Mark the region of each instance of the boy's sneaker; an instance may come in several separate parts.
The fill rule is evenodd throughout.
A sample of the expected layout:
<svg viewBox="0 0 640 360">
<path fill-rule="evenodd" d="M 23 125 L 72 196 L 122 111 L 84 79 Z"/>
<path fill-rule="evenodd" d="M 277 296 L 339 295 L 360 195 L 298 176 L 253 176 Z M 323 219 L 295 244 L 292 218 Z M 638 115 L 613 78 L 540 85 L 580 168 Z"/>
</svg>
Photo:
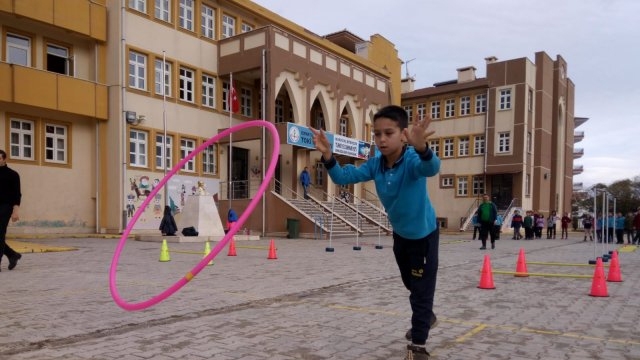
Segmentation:
<svg viewBox="0 0 640 360">
<path fill-rule="evenodd" d="M 434 313 L 430 319 L 430 329 L 434 329 L 438 324 L 438 320 Z M 406 332 L 405 337 L 408 341 L 412 341 L 412 337 L 411 328 Z"/>
<path fill-rule="evenodd" d="M 430 354 L 427 352 L 425 347 L 418 346 L 414 345 L 410 344 L 412 345 L 407 345 L 407 354 L 405 358 L 405 360 L 427 360 L 430 358 Z"/>
</svg>

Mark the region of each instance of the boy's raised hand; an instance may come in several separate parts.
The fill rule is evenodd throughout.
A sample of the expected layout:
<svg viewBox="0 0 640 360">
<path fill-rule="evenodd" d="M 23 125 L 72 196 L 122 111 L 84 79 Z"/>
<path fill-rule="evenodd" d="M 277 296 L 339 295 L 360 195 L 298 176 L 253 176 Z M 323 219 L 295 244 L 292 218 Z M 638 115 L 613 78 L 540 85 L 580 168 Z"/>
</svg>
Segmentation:
<svg viewBox="0 0 640 360">
<path fill-rule="evenodd" d="M 435 131 L 428 131 L 429 126 L 431 122 L 430 116 L 426 116 L 420 120 L 416 118 L 413 122 L 411 129 L 405 129 L 405 135 L 409 144 L 413 146 L 418 152 L 422 152 L 426 150 L 426 142 L 429 137 L 435 133 Z"/>
<path fill-rule="evenodd" d="M 310 128 L 313 134 L 313 141 L 315 146 L 317 150 L 321 152 L 324 159 L 329 160 L 332 155 L 331 146 L 327 137 L 326 136 L 325 132 L 321 129 L 318 130 L 313 128 Z"/>
</svg>

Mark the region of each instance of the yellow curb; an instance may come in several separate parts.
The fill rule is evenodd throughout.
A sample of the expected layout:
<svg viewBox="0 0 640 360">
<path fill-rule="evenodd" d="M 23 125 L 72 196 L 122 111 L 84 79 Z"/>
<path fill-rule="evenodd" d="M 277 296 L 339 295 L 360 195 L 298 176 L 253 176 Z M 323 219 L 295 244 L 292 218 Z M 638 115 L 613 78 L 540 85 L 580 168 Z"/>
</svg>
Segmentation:
<svg viewBox="0 0 640 360">
<path fill-rule="evenodd" d="M 12 240 L 7 240 L 7 242 L 11 248 L 20 253 L 42 253 L 49 252 L 72 251 L 77 250 L 77 248 L 71 247 L 56 246 L 44 244 L 40 244 L 20 241 Z"/>
</svg>

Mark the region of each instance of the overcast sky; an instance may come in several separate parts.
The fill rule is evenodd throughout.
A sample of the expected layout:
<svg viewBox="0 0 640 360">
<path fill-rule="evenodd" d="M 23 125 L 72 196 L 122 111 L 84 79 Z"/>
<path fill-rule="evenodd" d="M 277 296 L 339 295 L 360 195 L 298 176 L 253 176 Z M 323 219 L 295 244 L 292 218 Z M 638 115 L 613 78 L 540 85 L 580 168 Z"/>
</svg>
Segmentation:
<svg viewBox="0 0 640 360">
<path fill-rule="evenodd" d="M 455 79 L 457 75 L 456 69 L 465 66 L 476 66 L 478 78 L 486 75 L 484 58 L 491 55 L 503 60 L 526 57 L 534 61 L 536 52 L 544 51 L 553 59 L 560 54 L 567 62 L 567 74 L 576 86 L 575 116 L 588 117 L 589 121 L 575 130 L 585 132 L 585 140 L 575 144 L 575 148 L 584 148 L 584 156 L 573 163 L 584 167 L 584 172 L 574 177 L 574 182 L 581 182 L 587 187 L 597 183 L 610 184 L 615 181 L 640 176 L 640 20 L 640 1 L 634 0 L 416 0 L 381 1 L 377 0 L 298 0 L 292 1 L 270 0 L 253 1 L 319 35 L 323 35 L 345 29 L 366 40 L 373 34 L 380 34 L 395 44 L 401 59 L 409 60 L 408 73 L 416 79 L 416 89 L 431 86 L 436 82 Z M 403 76 L 408 69 L 403 66 Z"/>
</svg>

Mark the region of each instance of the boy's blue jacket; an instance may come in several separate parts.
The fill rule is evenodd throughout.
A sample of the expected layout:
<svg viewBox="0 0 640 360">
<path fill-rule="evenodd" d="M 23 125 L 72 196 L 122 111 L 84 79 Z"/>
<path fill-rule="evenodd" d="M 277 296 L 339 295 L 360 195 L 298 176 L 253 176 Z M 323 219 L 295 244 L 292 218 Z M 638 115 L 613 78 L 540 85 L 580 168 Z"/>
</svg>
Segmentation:
<svg viewBox="0 0 640 360">
<path fill-rule="evenodd" d="M 334 184 L 343 185 L 374 180 L 377 193 L 387 213 L 394 232 L 406 239 L 422 239 L 435 230 L 437 226 L 435 211 L 428 197 L 426 177 L 435 176 L 440 170 L 440 159 L 429 149 L 423 154 L 418 154 L 412 146 L 405 146 L 402 155 L 391 168 L 385 168 L 385 158 L 381 154 L 370 158 L 359 167 L 349 164 L 341 167 L 333 157 L 324 163 Z"/>
</svg>

